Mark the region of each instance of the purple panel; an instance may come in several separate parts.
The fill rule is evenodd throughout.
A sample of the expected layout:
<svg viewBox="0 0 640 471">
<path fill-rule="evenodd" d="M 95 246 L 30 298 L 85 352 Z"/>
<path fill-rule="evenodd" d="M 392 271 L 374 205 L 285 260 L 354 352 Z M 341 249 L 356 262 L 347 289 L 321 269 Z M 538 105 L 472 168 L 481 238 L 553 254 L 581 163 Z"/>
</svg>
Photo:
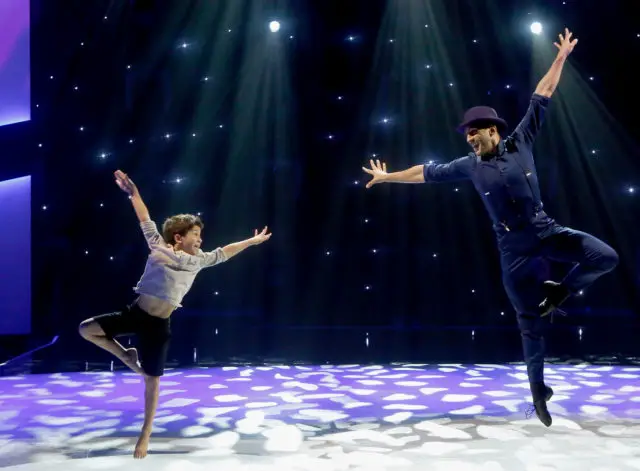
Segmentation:
<svg viewBox="0 0 640 471">
<path fill-rule="evenodd" d="M 31 330 L 31 202 L 31 176 L 0 182 L 0 220 L 3 226 L 0 232 L 0 335 L 10 335 L 29 334 Z"/>
<path fill-rule="evenodd" d="M 0 126 L 30 120 L 30 19 L 29 0 L 0 0 Z"/>
</svg>

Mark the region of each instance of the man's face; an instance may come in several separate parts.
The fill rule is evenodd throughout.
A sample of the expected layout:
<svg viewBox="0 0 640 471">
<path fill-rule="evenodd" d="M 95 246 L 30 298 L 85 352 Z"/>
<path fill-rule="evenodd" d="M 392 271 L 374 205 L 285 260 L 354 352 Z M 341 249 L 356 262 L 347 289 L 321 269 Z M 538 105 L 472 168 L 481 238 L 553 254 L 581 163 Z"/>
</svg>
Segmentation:
<svg viewBox="0 0 640 471">
<path fill-rule="evenodd" d="M 469 127 L 466 131 L 466 137 L 467 141 L 474 151 L 477 156 L 482 156 L 493 152 L 497 144 L 498 138 L 497 130 L 495 126 L 487 128 L 481 128 Z"/>
</svg>

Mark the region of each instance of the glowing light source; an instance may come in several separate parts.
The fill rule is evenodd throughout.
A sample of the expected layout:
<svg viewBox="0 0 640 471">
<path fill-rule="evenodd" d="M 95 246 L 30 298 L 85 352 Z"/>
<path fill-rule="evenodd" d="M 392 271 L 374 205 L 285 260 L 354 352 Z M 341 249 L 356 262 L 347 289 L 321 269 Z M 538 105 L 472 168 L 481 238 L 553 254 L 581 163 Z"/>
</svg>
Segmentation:
<svg viewBox="0 0 640 471">
<path fill-rule="evenodd" d="M 280 23 L 277 21 L 271 21 L 269 24 L 270 31 L 275 33 L 275 32 L 279 31 L 280 27 Z"/>
<path fill-rule="evenodd" d="M 538 35 L 542 33 L 542 24 L 538 22 L 535 22 L 531 24 L 530 29 L 532 33 Z"/>
</svg>

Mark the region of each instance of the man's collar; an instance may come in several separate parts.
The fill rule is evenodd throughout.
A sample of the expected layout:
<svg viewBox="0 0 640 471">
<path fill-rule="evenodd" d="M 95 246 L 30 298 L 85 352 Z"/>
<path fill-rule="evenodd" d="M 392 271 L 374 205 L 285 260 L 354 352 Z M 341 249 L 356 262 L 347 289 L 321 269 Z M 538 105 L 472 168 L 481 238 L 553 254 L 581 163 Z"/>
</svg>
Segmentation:
<svg viewBox="0 0 640 471">
<path fill-rule="evenodd" d="M 493 152 L 483 156 L 479 156 L 477 157 L 479 161 L 486 161 L 484 162 L 490 161 L 497 157 L 502 157 L 506 151 L 506 147 L 505 142 L 503 139 L 501 139 Z"/>
</svg>

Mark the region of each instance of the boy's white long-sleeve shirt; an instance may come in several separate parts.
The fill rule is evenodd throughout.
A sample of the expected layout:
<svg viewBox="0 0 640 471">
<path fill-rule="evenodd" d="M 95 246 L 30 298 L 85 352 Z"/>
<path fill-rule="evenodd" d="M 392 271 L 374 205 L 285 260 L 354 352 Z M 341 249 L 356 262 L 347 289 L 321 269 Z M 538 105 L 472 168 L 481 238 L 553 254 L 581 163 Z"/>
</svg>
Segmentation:
<svg viewBox="0 0 640 471">
<path fill-rule="evenodd" d="M 226 261 L 227 257 L 220 246 L 211 252 L 205 252 L 199 249 L 197 254 L 193 255 L 180 251 L 175 251 L 173 247 L 165 242 L 157 229 L 155 222 L 148 220 L 140 223 L 142 231 L 148 244 L 150 251 L 143 274 L 134 289 L 136 293 L 152 296 L 166 301 L 176 307 L 181 307 L 181 301 L 190 289 L 198 273 L 203 269 Z"/>
</svg>

